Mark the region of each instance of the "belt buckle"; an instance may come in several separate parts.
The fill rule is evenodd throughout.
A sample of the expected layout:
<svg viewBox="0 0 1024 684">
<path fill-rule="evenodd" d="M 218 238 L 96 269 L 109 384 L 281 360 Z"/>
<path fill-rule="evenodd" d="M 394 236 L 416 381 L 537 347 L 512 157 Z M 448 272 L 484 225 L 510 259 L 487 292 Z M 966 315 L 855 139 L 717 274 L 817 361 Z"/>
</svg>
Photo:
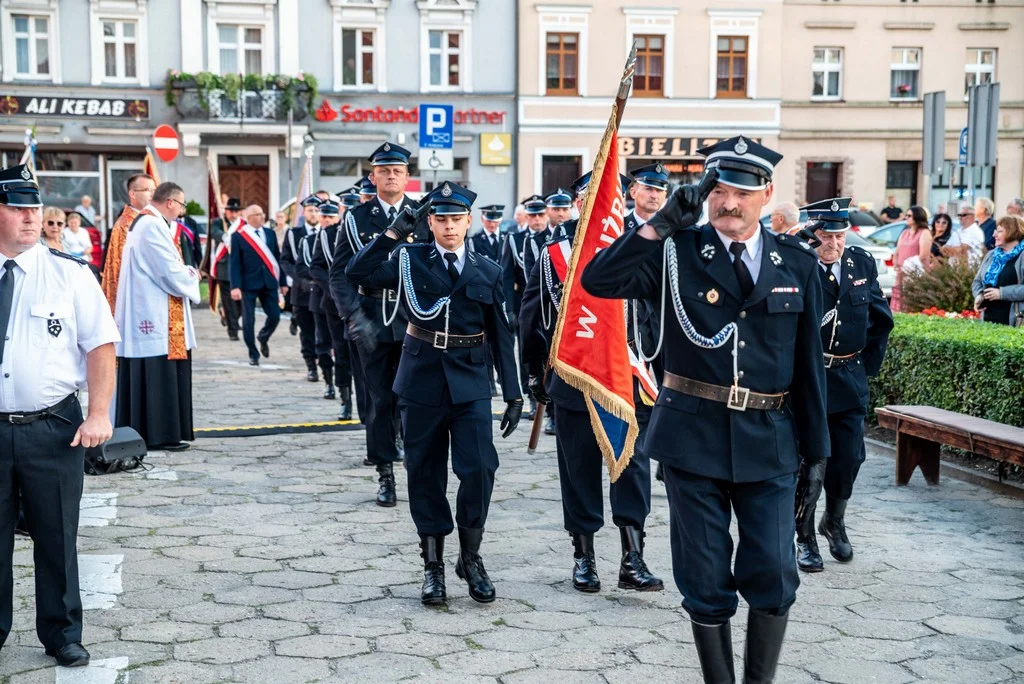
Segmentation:
<svg viewBox="0 0 1024 684">
<path fill-rule="evenodd" d="M 20 421 L 24 420 L 26 414 L 9 414 L 7 417 L 7 422 L 10 424 L 20 424 L 19 420 Z"/>
<path fill-rule="evenodd" d="M 825 357 L 825 368 L 830 370 L 833 366 L 833 363 L 835 359 L 835 356 L 826 354 Z"/>
<path fill-rule="evenodd" d="M 389 303 L 394 303 L 398 301 L 398 292 L 393 290 L 385 289 L 383 292 L 383 296 L 385 300 Z"/>
<path fill-rule="evenodd" d="M 439 331 L 434 333 L 433 347 L 437 349 L 446 350 L 448 347 L 448 333 L 441 331 Z M 443 343 L 439 343 L 439 339 L 443 339 Z"/>
<path fill-rule="evenodd" d="M 727 406 L 730 409 L 743 412 L 747 410 L 749 402 L 750 389 L 741 387 L 734 384 L 730 388 Z"/>
</svg>

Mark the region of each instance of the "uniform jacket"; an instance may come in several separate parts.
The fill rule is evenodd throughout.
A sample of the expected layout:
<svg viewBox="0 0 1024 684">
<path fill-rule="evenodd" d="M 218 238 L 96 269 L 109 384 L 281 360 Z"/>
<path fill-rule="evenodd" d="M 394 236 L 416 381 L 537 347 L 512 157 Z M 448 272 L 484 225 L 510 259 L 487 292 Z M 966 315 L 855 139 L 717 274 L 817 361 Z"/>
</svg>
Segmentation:
<svg viewBox="0 0 1024 684">
<path fill-rule="evenodd" d="M 309 278 L 308 267 L 303 266 L 305 275 L 299 275 L 299 265 L 302 261 L 301 247 L 302 243 L 302 238 L 316 231 L 310 227 L 303 226 L 299 227 L 293 227 L 286 230 L 281 250 L 280 266 L 289 280 L 289 300 L 293 306 L 308 307 L 311 282 Z"/>
<path fill-rule="evenodd" d="M 377 198 L 350 209 L 343 218 L 340 237 L 335 241 L 335 252 L 329 271 L 329 290 L 342 318 L 347 318 L 357 309 L 361 309 L 369 320 L 374 322 L 379 342 L 389 343 L 401 342 L 404 338 L 407 319 L 401 309 L 390 326 L 385 326 L 382 308 L 382 298 L 359 293 L 357 285 L 344 273 L 354 255 L 387 229 L 388 222 L 385 210 Z M 431 234 L 425 218 L 417 226 L 413 233 L 414 242 L 426 242 Z M 401 204 L 402 209 L 412 204 L 412 200 L 405 196 Z M 386 303 L 389 313 L 396 304 L 390 301 Z"/>
<path fill-rule="evenodd" d="M 822 283 L 824 317 L 835 307 L 837 312 L 834 320 L 822 325 L 820 332 L 824 353 L 841 356 L 860 352 L 860 357 L 851 363 L 826 370 L 829 413 L 836 413 L 859 407 L 867 408 L 869 396 L 867 377 L 877 375 L 883 362 L 888 336 L 894 325 L 891 311 L 878 283 L 877 268 L 874 258 L 867 252 L 858 247 L 851 246 L 846 249 L 840 260 L 841 270 L 837 285 L 827 282 L 827 273 L 819 266 L 819 277 L 825 274 Z"/>
<path fill-rule="evenodd" d="M 420 308 L 430 308 L 441 297 L 451 295 L 448 329 L 451 334 L 471 335 L 483 332 L 499 375 L 505 401 L 521 399 L 517 363 L 514 356 L 512 331 L 505 313 L 499 265 L 467 250 L 465 264 L 458 280 L 453 285 L 445 264 L 433 244 L 404 244 L 397 250 L 399 242 L 381 233 L 352 259 L 346 271 L 352 281 L 365 287 L 397 289 L 399 284 L 399 252 L 404 249 L 409 256 L 411 279 Z M 403 350 L 393 389 L 399 397 L 421 404 L 438 407 L 442 401 L 441 387 L 447 386 L 453 404 L 491 399 L 486 346 L 440 349 L 428 342 L 406 335 L 403 342 Z M 421 320 L 409 306 L 408 295 L 403 294 L 402 305 L 410 322 L 422 329 L 444 332 L 446 315 L 442 313 L 430 320 Z"/>
<path fill-rule="evenodd" d="M 227 231 L 225 219 L 221 218 L 216 218 L 210 223 L 207 250 L 210 256 L 211 263 L 213 258 Z M 220 264 L 217 272 L 210 275 L 221 282 L 230 282 L 229 269 L 227 265 L 227 257 Z"/>
<path fill-rule="evenodd" d="M 503 292 L 509 311 L 510 319 L 516 322 L 518 318 L 526 285 L 526 275 L 522 263 L 523 248 L 530 229 L 520 231 L 510 232 L 503 243 L 500 263 L 502 272 Z"/>
<path fill-rule="evenodd" d="M 333 257 L 333 248 L 344 224 L 340 223 L 324 226 L 309 241 L 309 245 L 311 256 L 309 268 L 310 277 L 320 295 L 318 303 L 321 312 L 334 316 L 339 315 L 337 306 L 331 294 L 329 285 L 331 264 Z"/>
<path fill-rule="evenodd" d="M 299 258 L 296 262 L 296 275 L 309 282 L 308 307 L 313 314 L 320 314 L 324 291 L 312 278 L 311 267 L 313 249 L 319 238 L 320 228 L 314 228 L 312 232 L 302 237 L 297 244 Z"/>
<path fill-rule="evenodd" d="M 499 231 L 496 235 L 497 239 L 496 244 L 492 246 L 486 231 L 482 230 L 467 241 L 467 248 L 473 251 L 477 254 L 485 256 L 496 263 L 500 263 L 505 237 Z"/>
<path fill-rule="evenodd" d="M 679 294 L 692 325 L 700 334 L 711 338 L 730 322 L 738 324 L 740 386 L 761 393 L 790 393 L 783 409 L 737 411 L 719 403 L 661 388 L 648 430 L 644 450 L 652 457 L 699 476 L 735 482 L 762 481 L 798 471 L 798 450 L 818 458 L 830 454 L 826 420 L 825 375 L 820 334 L 822 299 L 816 254 L 804 242 L 761 229 L 761 268 L 754 290 L 744 299 L 726 248 L 710 224 L 677 232 L 672 238 L 677 249 Z M 596 255 L 582 275 L 583 286 L 595 296 L 647 298 L 660 307 L 664 243 L 644 238 L 631 230 Z M 733 384 L 733 340 L 715 349 L 703 349 L 686 338 L 668 294 L 662 358 L 666 372 L 727 388 Z"/>
<path fill-rule="evenodd" d="M 231 287 L 245 291 L 276 290 L 287 283 L 284 271 L 279 269 L 279 277 L 275 279 L 256 250 L 242 236 L 240 230 L 231 235 L 231 249 L 228 258 Z M 280 266 L 280 253 L 276 233 L 268 227 L 260 227 L 264 240 Z"/>
<path fill-rule="evenodd" d="M 546 243 L 553 235 L 552 228 L 549 226 L 543 230 L 534 232 L 528 232 L 525 240 L 525 244 L 522 252 L 524 269 L 524 273 L 527 279 L 532 272 L 539 256 Z"/>
</svg>

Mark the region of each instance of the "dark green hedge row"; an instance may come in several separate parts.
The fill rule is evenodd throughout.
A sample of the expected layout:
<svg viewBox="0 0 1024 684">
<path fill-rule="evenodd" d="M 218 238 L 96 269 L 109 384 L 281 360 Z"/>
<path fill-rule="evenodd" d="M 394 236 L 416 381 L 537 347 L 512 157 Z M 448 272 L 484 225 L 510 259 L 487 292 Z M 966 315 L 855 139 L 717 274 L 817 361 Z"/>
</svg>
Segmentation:
<svg viewBox="0 0 1024 684">
<path fill-rule="evenodd" d="M 1024 428 L 1024 329 L 965 319 L 948 319 L 932 316 L 895 314 L 895 327 L 890 337 L 886 358 L 879 376 L 871 381 L 872 408 L 892 404 L 932 406 Z"/>
</svg>

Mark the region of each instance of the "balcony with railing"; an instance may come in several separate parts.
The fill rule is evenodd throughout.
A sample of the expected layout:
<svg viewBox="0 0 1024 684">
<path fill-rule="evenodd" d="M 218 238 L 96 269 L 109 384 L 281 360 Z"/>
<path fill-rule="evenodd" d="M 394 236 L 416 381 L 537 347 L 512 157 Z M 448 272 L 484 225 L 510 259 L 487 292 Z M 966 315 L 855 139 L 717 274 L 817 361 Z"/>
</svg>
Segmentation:
<svg viewBox="0 0 1024 684">
<path fill-rule="evenodd" d="M 174 107 L 184 121 L 260 122 L 282 122 L 287 120 L 290 112 L 293 121 L 303 121 L 311 117 L 310 103 L 315 101 L 317 90 L 315 79 L 307 74 L 294 77 L 279 75 L 264 76 L 217 75 L 206 72 L 192 75 L 169 71 L 165 85 L 166 103 Z"/>
</svg>

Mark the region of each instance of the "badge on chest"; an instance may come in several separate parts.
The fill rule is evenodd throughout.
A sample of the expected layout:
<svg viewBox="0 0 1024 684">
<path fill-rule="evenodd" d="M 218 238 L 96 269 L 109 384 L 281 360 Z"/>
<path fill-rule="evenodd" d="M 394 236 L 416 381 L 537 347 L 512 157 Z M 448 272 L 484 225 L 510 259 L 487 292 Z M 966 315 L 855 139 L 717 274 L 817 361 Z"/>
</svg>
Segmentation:
<svg viewBox="0 0 1024 684">
<path fill-rule="evenodd" d="M 61 324 L 58 319 L 47 319 L 47 329 L 49 334 L 54 338 L 58 338 L 61 333 L 63 329 Z"/>
</svg>

